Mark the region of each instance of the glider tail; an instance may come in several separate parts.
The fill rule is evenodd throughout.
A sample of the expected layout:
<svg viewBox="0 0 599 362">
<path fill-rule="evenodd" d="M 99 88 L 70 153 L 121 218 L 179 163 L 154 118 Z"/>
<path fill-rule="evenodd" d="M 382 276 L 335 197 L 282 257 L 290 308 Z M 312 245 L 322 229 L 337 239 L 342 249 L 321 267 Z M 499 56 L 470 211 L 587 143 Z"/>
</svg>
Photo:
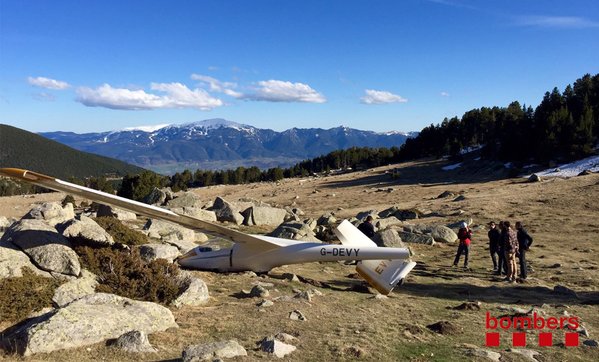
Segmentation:
<svg viewBox="0 0 599 362">
<path fill-rule="evenodd" d="M 400 283 L 415 266 L 417 264 L 407 259 L 393 259 L 391 260 L 365 260 L 359 261 L 356 270 L 365 280 L 382 294 L 386 295 L 390 293 L 396 285 Z M 358 247 L 368 247 L 377 246 L 373 241 L 366 236 L 347 220 L 344 220 L 334 231 L 343 245 Z"/>
</svg>

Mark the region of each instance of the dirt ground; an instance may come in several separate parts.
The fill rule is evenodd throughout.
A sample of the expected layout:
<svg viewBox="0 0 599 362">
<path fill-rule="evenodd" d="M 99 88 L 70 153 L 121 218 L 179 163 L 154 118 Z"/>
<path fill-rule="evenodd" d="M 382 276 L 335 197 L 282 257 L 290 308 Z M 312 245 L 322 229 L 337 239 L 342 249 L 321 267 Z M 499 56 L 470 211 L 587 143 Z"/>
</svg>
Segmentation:
<svg viewBox="0 0 599 362">
<path fill-rule="evenodd" d="M 284 180 L 278 183 L 207 187 L 194 190 L 205 201 L 213 200 L 217 195 L 232 201 L 248 196 L 278 206 L 297 206 L 309 217 L 318 217 L 326 212 L 334 212 L 338 219 L 353 217 L 360 211 L 382 210 L 393 205 L 409 208 L 414 207 L 444 215 L 417 219 L 413 223 L 442 224 L 472 218 L 475 226 L 470 261 L 471 270 L 451 267 L 457 245 L 438 244 L 434 246 L 411 245 L 418 265 L 405 282 L 387 298 L 378 299 L 358 280 L 351 277 L 355 267 L 338 263 L 314 263 L 277 268 L 268 275 L 256 276 L 249 273 L 225 274 L 194 272 L 207 282 L 211 295 L 211 301 L 203 306 L 173 310 L 180 328 L 150 335 L 150 341 L 160 352 L 153 354 L 131 355 L 116 351 L 102 344 L 25 358 L 6 356 L 2 358 L 32 361 L 99 360 L 177 360 L 186 346 L 235 338 L 249 351 L 246 360 L 276 359 L 258 350 L 256 342 L 282 331 L 296 336 L 298 349 L 283 360 L 292 361 L 370 360 L 377 361 L 413 360 L 422 361 L 486 360 L 469 354 L 472 346 L 484 348 L 486 313 L 495 317 L 514 314 L 499 307 L 538 308 L 547 317 L 561 317 L 566 312 L 582 321 L 592 339 L 599 339 L 599 284 L 597 277 L 599 243 L 599 174 L 563 179 L 550 179 L 530 184 L 523 179 L 495 179 L 492 174 L 479 173 L 474 177 L 461 171 L 440 171 L 443 161 L 422 161 L 327 177 Z M 492 220 L 522 221 L 535 241 L 527 256 L 532 269 L 527 283 L 509 284 L 492 275 L 485 225 Z M 538 352 L 537 361 L 584 361 L 599 360 L 599 349 L 581 346 L 586 337 L 580 336 L 580 347 L 563 347 L 563 331 L 554 331 L 554 347 L 539 347 L 537 341 L 538 331 L 527 331 L 527 348 Z M 239 292 L 259 282 L 270 283 L 271 297 L 290 296 L 297 290 L 317 289 L 324 294 L 309 301 L 277 301 L 272 307 L 260 308 L 256 305 L 261 299 L 241 298 Z M 16 197 L 0 198 L 0 216 L 17 217 L 25 213 L 36 201 L 61 200 L 64 195 L 50 194 L 32 198 Z M 501 361 L 531 361 L 525 357 L 510 350 L 512 334 L 501 330 L 501 347 L 488 349 L 502 354 Z M 451 333 L 440 334 L 430 331 L 426 326 L 441 321 L 449 321 L 458 328 Z M 480 301 L 480 310 L 456 310 L 452 308 L 468 301 Z M 312 283 L 287 281 L 278 278 L 283 273 L 293 273 Z M 436 197 L 446 190 L 466 197 L 461 201 Z M 293 321 L 288 318 L 289 312 L 298 309 L 307 317 L 306 321 Z M 559 294 L 553 290 L 558 284 L 576 291 L 577 296 Z M 394 168 L 399 177 L 390 176 Z"/>
</svg>

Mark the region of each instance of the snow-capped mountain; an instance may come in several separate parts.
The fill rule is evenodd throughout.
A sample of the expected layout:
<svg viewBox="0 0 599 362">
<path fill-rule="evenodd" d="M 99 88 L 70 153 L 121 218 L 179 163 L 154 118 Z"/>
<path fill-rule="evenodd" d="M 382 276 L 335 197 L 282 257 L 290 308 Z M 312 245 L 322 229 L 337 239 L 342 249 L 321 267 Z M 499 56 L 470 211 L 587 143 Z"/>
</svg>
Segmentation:
<svg viewBox="0 0 599 362">
<path fill-rule="evenodd" d="M 380 133 L 343 127 L 328 129 L 313 128 L 309 129 L 294 128 L 281 132 L 253 127 L 222 119 L 210 119 L 204 121 L 175 125 L 144 126 L 127 128 L 122 130 L 97 133 L 78 134 L 70 132 L 47 132 L 40 135 L 80 150 L 115 158 L 137 165 L 163 172 L 179 171 L 186 168 L 224 168 L 242 166 L 256 166 L 260 167 L 289 166 L 301 160 L 315 157 L 337 149 L 343 149 L 355 146 L 362 147 L 385 147 L 400 146 L 407 138 L 415 136 L 416 132 L 407 133 L 395 132 Z"/>
</svg>

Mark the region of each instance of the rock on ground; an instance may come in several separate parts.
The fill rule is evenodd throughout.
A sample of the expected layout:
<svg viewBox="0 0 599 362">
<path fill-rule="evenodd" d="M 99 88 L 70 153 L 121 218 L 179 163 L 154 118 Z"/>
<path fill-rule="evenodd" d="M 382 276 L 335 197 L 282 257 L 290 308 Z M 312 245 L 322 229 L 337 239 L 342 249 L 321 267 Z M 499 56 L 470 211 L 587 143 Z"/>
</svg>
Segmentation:
<svg viewBox="0 0 599 362">
<path fill-rule="evenodd" d="M 94 274 L 82 268 L 80 277 L 63 284 L 56 289 L 52 300 L 57 307 L 63 307 L 73 301 L 88 295 L 95 293 L 95 289 L 98 283 Z"/>
<path fill-rule="evenodd" d="M 386 229 L 394 226 L 398 226 L 403 225 L 404 222 L 400 220 L 394 216 L 390 216 L 390 217 L 382 219 L 377 220 L 375 226 L 379 229 Z"/>
<path fill-rule="evenodd" d="M 118 348 L 126 352 L 133 353 L 153 353 L 158 351 L 150 344 L 147 334 L 144 331 L 134 330 L 123 334 L 117 338 L 111 346 L 115 348 Z"/>
<path fill-rule="evenodd" d="M 167 206 L 170 208 L 197 207 L 201 207 L 201 200 L 199 196 L 192 192 L 185 192 L 177 197 L 167 202 Z"/>
<path fill-rule="evenodd" d="M 158 259 L 164 259 L 172 263 L 180 254 L 179 250 L 176 246 L 161 244 L 146 244 L 139 247 L 140 255 L 146 262 L 152 261 Z"/>
<path fill-rule="evenodd" d="M 4 349 L 25 356 L 70 348 L 75 348 L 93 344 L 118 337 L 124 333 L 133 330 L 142 330 L 148 333 L 152 333 L 178 327 L 170 310 L 155 303 L 138 301 L 110 294 L 96 293 L 77 300 L 60 309 L 45 314 L 33 319 L 29 319 L 6 330 L 1 342 Z"/>
<path fill-rule="evenodd" d="M 186 276 L 184 280 L 183 279 L 184 291 L 170 304 L 177 308 L 184 306 L 196 306 L 204 304 L 209 300 L 209 293 L 208 288 L 205 282 L 201 279 L 191 276 Z"/>
<path fill-rule="evenodd" d="M 12 225 L 10 229 L 4 234 L 3 240 L 8 241 L 19 247 L 25 253 L 29 256 L 34 264 L 39 268 L 46 271 L 76 276 L 80 274 L 80 265 L 78 257 L 71 247 L 71 243 L 44 220 L 36 219 L 24 219 Z"/>
<path fill-rule="evenodd" d="M 167 240 L 171 240 L 175 239 L 189 241 L 194 241 L 196 237 L 194 231 L 183 227 L 173 223 L 160 220 L 150 219 L 146 222 L 143 228 L 144 231 L 147 231 L 149 237 L 158 239 Z"/>
<path fill-rule="evenodd" d="M 261 350 L 268 353 L 273 355 L 278 358 L 283 358 L 297 349 L 297 347 L 283 342 L 278 340 L 271 336 L 265 338 L 261 341 L 260 346 Z"/>
<path fill-rule="evenodd" d="M 216 222 L 217 220 L 216 213 L 213 211 L 203 209 L 196 207 L 184 207 L 182 208 L 170 208 L 171 211 L 184 215 L 185 215 L 205 221 L 212 222 Z"/>
<path fill-rule="evenodd" d="M 507 351 L 513 353 L 518 354 L 525 357 L 528 360 L 534 362 L 540 362 L 538 361 L 540 360 L 535 357 L 540 356 L 540 353 L 534 350 L 521 348 L 511 348 Z"/>
<path fill-rule="evenodd" d="M 496 362 L 499 362 L 502 356 L 500 353 L 486 349 L 477 347 L 473 345 L 474 346 L 469 346 L 471 347 L 466 350 L 466 355 L 472 357 L 476 357 Z"/>
<path fill-rule="evenodd" d="M 217 196 L 212 209 L 215 213 L 218 221 L 223 222 L 231 222 L 240 225 L 244 221 L 244 217 L 241 214 L 239 208 L 225 200 Z"/>
<path fill-rule="evenodd" d="M 14 221 L 3 216 L 0 216 L 0 231 L 3 231 L 9 228 L 12 224 Z"/>
<path fill-rule="evenodd" d="M 23 277 L 22 268 L 27 267 L 36 274 L 50 278 L 51 274 L 37 268 L 31 261 L 27 255 L 16 246 L 8 241 L 4 241 L 0 238 L 0 279 L 14 277 Z"/>
<path fill-rule="evenodd" d="M 78 220 L 74 219 L 58 226 L 58 228 L 62 233 L 62 235 L 79 243 L 87 245 L 102 247 L 113 245 L 114 241 L 111 235 L 107 232 L 91 218 L 81 215 Z"/>
<path fill-rule="evenodd" d="M 397 231 L 393 229 L 386 229 L 375 234 L 373 240 L 378 246 L 389 247 L 396 247 L 401 248 L 405 247 Z"/>
<path fill-rule="evenodd" d="M 73 205 L 69 203 L 63 207 L 59 203 L 53 202 L 50 202 L 35 206 L 22 219 L 28 219 L 45 220 L 49 225 L 54 226 L 60 223 L 65 222 L 74 218 L 75 216 Z"/>
<path fill-rule="evenodd" d="M 288 212 L 284 209 L 271 207 L 253 206 L 246 209 L 242 214 L 244 217 L 244 224 L 249 226 L 256 225 L 262 225 L 277 226 L 284 222 L 288 214 Z"/>
<path fill-rule="evenodd" d="M 97 214 L 98 217 L 112 217 L 116 218 L 121 221 L 132 221 L 138 219 L 135 213 L 117 208 L 109 205 L 99 204 Z"/>
<path fill-rule="evenodd" d="M 288 239 L 297 240 L 308 241 L 321 242 L 316 236 L 311 226 L 301 222 L 287 222 L 280 225 L 272 232 L 267 235 L 270 236 Z"/>
<path fill-rule="evenodd" d="M 410 243 L 414 243 L 430 245 L 434 245 L 436 243 L 435 242 L 432 236 L 428 235 L 411 233 L 403 231 L 398 233 L 402 241 Z"/>
<path fill-rule="evenodd" d="M 210 361 L 222 358 L 233 358 L 239 356 L 247 356 L 247 352 L 244 347 L 234 340 L 230 340 L 228 341 L 216 342 L 205 344 L 201 344 L 189 346 L 183 351 L 182 356 L 183 362 Z"/>
</svg>

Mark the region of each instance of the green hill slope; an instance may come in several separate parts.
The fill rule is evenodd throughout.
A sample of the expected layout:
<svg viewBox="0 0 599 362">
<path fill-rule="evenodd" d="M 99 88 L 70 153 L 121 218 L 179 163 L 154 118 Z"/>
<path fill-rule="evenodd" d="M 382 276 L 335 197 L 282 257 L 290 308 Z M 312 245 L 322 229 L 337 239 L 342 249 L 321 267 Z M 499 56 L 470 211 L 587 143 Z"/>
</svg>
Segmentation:
<svg viewBox="0 0 599 362">
<path fill-rule="evenodd" d="M 0 167 L 12 167 L 26 169 L 65 179 L 73 176 L 79 178 L 94 176 L 118 175 L 122 176 L 128 173 L 140 173 L 143 169 L 118 160 L 79 151 L 72 148 L 27 131 L 0 123 Z"/>
</svg>

